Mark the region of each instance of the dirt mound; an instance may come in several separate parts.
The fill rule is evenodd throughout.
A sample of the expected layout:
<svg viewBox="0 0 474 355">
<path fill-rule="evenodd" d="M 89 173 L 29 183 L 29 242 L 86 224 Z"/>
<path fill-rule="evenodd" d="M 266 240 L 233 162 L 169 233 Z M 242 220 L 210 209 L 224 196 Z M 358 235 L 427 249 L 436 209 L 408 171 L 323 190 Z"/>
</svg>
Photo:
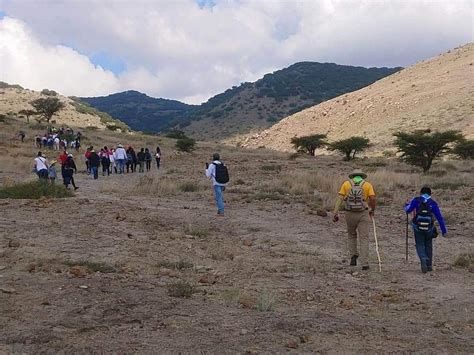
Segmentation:
<svg viewBox="0 0 474 355">
<path fill-rule="evenodd" d="M 466 136 L 472 138 L 474 133 L 474 43 L 470 43 L 416 64 L 360 90 L 340 96 L 292 115 L 264 131 L 229 142 L 251 148 L 264 147 L 288 152 L 293 149 L 290 141 L 292 137 L 320 133 L 327 133 L 330 140 L 344 139 L 353 136 L 365 136 L 375 143 L 378 153 L 392 145 L 394 132 L 428 128 L 436 130 L 449 128 L 461 130 Z"/>
</svg>

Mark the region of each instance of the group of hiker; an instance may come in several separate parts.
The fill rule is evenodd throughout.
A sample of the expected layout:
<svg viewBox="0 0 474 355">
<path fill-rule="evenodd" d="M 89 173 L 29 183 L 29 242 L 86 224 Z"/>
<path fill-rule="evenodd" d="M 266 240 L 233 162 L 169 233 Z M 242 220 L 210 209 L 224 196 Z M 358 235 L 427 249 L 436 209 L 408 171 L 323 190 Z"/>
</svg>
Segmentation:
<svg viewBox="0 0 474 355">
<path fill-rule="evenodd" d="M 366 181 L 367 175 L 361 169 L 355 169 L 343 183 L 339 189 L 333 212 L 333 223 L 339 222 L 339 210 L 344 209 L 347 229 L 350 266 L 356 266 L 359 262 L 363 270 L 369 270 L 369 221 L 374 220 L 376 205 L 376 196 L 374 188 L 370 182 Z M 417 254 L 420 260 L 421 270 L 424 273 L 432 271 L 433 259 L 433 240 L 438 234 L 435 221 L 439 224 L 443 237 L 447 237 L 447 229 L 438 204 L 432 199 L 430 186 L 421 187 L 420 196 L 415 197 L 404 206 L 404 213 L 414 213 L 411 223 L 414 233 Z M 130 145 L 127 150 L 119 143 L 116 148 L 109 149 L 106 145 L 97 153 L 92 146 L 87 148 L 85 155 L 88 172 L 97 179 L 99 166 L 102 165 L 102 174 L 110 175 L 112 169 L 117 175 L 136 171 L 137 165 L 140 172 L 149 171 L 151 167 L 151 154 L 148 148 L 141 148 L 137 154 Z M 205 175 L 212 183 L 218 217 L 224 217 L 225 207 L 223 194 L 229 179 L 229 173 L 218 153 L 213 153 L 211 163 L 206 163 Z M 72 173 L 78 172 L 72 155 L 64 151 L 59 158 L 61 165 L 61 170 L 66 188 L 71 184 L 76 189 Z M 40 179 L 55 180 L 54 168 L 55 160 L 49 166 L 40 151 L 35 161 L 35 167 Z M 160 166 L 161 151 L 157 146 L 155 156 L 158 170 Z"/>
<path fill-rule="evenodd" d="M 35 143 L 35 147 L 39 149 L 46 148 L 50 150 L 54 150 L 58 151 L 70 148 L 75 149 L 77 153 L 81 146 L 82 133 L 78 130 L 75 134 L 73 129 L 69 128 L 64 128 L 62 127 L 58 129 L 54 127 L 48 127 L 48 131 L 43 134 L 37 134 L 34 141 Z M 23 132 L 22 143 L 24 138 L 24 133 Z"/>
<path fill-rule="evenodd" d="M 113 172 L 117 174 L 132 173 L 136 172 L 138 167 L 138 173 L 149 172 L 151 169 L 152 161 L 155 160 L 157 169 L 160 169 L 161 154 L 161 150 L 158 146 L 153 154 L 149 148 L 141 148 L 137 154 L 131 145 L 126 150 L 123 145 L 119 143 L 116 148 L 110 148 L 105 146 L 97 153 L 93 147 L 94 146 L 89 146 L 84 154 L 87 173 L 93 175 L 94 179 L 98 179 L 98 174 L 100 166 L 102 166 L 102 176 L 109 175 Z"/>
</svg>

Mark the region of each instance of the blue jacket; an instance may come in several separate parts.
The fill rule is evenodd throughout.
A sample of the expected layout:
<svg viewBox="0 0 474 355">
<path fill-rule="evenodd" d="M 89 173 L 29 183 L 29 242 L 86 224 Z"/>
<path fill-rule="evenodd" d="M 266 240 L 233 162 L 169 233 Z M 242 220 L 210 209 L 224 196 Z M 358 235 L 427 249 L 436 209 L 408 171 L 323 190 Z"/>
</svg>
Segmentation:
<svg viewBox="0 0 474 355">
<path fill-rule="evenodd" d="M 407 214 L 415 210 L 417 210 L 422 200 L 424 200 L 429 206 L 432 212 L 436 218 L 438 222 L 441 229 L 442 234 L 446 234 L 447 231 L 444 220 L 438 205 L 430 196 L 424 195 L 417 197 L 413 198 L 410 203 L 406 204 L 404 209 Z"/>
</svg>

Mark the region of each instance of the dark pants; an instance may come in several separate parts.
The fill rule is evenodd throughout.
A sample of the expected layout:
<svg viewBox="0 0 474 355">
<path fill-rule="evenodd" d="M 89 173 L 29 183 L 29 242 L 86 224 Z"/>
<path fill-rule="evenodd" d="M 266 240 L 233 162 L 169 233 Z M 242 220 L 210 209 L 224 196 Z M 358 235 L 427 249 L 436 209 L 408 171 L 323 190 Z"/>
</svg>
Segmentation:
<svg viewBox="0 0 474 355">
<path fill-rule="evenodd" d="M 161 168 L 160 167 L 160 158 L 156 158 L 157 169 Z"/>
<path fill-rule="evenodd" d="M 101 163 L 102 165 L 102 173 L 104 176 L 106 172 L 109 176 L 110 174 L 110 169 L 109 171 L 110 165 L 110 160 L 106 159 L 102 159 Z"/>
<path fill-rule="evenodd" d="M 46 169 L 42 169 L 38 171 L 37 174 L 40 180 L 44 180 L 47 181 L 48 179 L 48 170 Z"/>
<path fill-rule="evenodd" d="M 91 166 L 91 171 L 93 175 L 94 180 L 95 179 L 98 179 L 98 168 L 100 167 L 96 166 Z"/>
<path fill-rule="evenodd" d="M 433 246 L 433 232 L 423 232 L 414 230 L 414 233 L 416 246 L 416 250 L 419 257 L 422 265 L 424 264 L 430 269 L 432 268 Z"/>
<path fill-rule="evenodd" d="M 151 167 L 151 162 L 152 161 L 148 160 L 146 162 L 146 171 L 150 171 Z"/>
<path fill-rule="evenodd" d="M 73 187 L 76 188 L 75 182 L 73 177 L 74 171 L 71 169 L 64 169 L 63 172 L 63 176 L 64 184 L 68 189 L 69 184 L 72 184 Z"/>
</svg>

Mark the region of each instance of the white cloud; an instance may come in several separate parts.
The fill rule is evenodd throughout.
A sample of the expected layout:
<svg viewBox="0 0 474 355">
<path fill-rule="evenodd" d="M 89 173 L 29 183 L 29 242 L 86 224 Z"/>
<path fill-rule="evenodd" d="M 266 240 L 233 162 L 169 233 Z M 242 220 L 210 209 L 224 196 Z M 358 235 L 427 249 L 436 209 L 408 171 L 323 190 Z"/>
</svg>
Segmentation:
<svg viewBox="0 0 474 355">
<path fill-rule="evenodd" d="M 194 0 L 161 1 L 47 0 L 37 1 L 3 0 L 3 9 L 10 16 L 25 22 L 8 19 L 2 20 L 2 67 L 2 77 L 29 87 L 56 87 L 66 94 L 88 96 L 135 88 L 150 95 L 197 102 L 243 81 L 254 81 L 265 73 L 303 60 L 324 61 L 363 66 L 405 66 L 472 40 L 473 5 L 470 0 L 433 1 L 423 0 L 370 0 L 350 1 L 335 0 L 305 1 L 226 0 L 215 1 L 216 6 L 199 7 Z M 114 74 L 92 64 L 86 57 L 98 52 L 105 52 L 122 60 L 126 65 L 126 72 Z M 12 55 L 21 52 L 21 60 L 14 61 Z"/>
</svg>

